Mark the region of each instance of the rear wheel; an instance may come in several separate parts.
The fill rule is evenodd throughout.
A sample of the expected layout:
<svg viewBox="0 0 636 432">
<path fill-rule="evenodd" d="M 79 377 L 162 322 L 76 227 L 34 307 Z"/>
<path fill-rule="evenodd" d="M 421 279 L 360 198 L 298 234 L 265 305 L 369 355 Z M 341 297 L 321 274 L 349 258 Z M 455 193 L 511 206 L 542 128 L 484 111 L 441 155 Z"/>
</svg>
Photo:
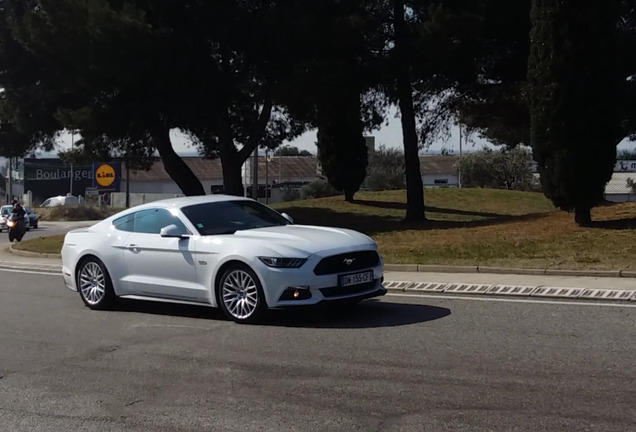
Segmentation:
<svg viewBox="0 0 636 432">
<path fill-rule="evenodd" d="M 77 273 L 77 287 L 80 295 L 85 305 L 92 309 L 99 310 L 109 309 L 114 303 L 116 298 L 110 277 L 103 263 L 97 258 L 92 257 L 84 260 L 80 263 Z"/>
<path fill-rule="evenodd" d="M 261 284 L 258 278 L 255 274 L 248 266 L 240 264 L 234 264 L 227 269 L 221 277 L 219 286 L 217 290 L 217 297 L 219 305 L 227 317 L 238 323 L 253 323 L 262 317 L 267 308 Z"/>
</svg>

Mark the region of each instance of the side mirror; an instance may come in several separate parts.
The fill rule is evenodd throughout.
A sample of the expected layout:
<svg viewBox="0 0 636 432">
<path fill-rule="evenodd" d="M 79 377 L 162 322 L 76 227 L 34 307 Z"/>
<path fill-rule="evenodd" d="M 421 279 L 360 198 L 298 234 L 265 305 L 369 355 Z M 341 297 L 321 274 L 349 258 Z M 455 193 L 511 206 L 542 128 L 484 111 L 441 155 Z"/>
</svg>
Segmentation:
<svg viewBox="0 0 636 432">
<path fill-rule="evenodd" d="M 280 214 L 292 224 L 294 223 L 294 221 L 292 217 L 286 213 L 284 213 Z"/>
<path fill-rule="evenodd" d="M 161 237 L 176 238 L 189 238 L 189 235 L 186 233 L 181 229 L 174 224 L 161 228 L 160 233 Z"/>
</svg>

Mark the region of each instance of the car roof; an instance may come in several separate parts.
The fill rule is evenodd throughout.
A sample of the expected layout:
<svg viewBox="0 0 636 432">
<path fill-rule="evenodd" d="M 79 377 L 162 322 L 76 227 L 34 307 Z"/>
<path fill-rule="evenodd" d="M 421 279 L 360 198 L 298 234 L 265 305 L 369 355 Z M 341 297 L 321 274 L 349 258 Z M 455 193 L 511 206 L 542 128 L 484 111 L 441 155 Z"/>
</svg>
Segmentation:
<svg viewBox="0 0 636 432">
<path fill-rule="evenodd" d="M 104 220 L 109 222 L 111 221 L 131 213 L 146 209 L 166 208 L 167 209 L 175 208 L 180 209 L 191 205 L 229 201 L 255 201 L 251 199 L 239 196 L 226 195 L 220 194 L 215 194 L 211 195 L 207 195 L 183 197 L 178 197 L 154 201 L 129 208 L 118 213 Z"/>
<path fill-rule="evenodd" d="M 139 210 L 145 208 L 155 208 L 159 207 L 166 208 L 181 208 L 192 205 L 206 203 L 242 200 L 252 200 L 249 198 L 229 195 L 217 194 L 206 195 L 183 197 L 178 197 L 154 201 L 134 207 L 135 209 Z"/>
</svg>

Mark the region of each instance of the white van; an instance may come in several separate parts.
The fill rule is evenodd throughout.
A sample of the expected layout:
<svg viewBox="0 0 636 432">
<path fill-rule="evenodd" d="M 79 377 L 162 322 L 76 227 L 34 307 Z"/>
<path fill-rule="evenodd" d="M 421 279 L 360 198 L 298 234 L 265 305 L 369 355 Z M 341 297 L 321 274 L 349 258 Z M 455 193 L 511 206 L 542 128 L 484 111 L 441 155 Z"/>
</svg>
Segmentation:
<svg viewBox="0 0 636 432">
<path fill-rule="evenodd" d="M 78 205 L 78 197 L 74 196 L 57 196 L 48 198 L 42 203 L 41 207 L 69 206 Z"/>
</svg>

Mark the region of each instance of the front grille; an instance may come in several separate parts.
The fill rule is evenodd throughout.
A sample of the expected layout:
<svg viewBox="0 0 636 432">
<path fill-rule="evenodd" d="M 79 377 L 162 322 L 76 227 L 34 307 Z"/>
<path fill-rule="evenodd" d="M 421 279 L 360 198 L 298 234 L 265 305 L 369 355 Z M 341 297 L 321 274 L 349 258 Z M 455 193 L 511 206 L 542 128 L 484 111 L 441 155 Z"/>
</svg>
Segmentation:
<svg viewBox="0 0 636 432">
<path fill-rule="evenodd" d="M 377 280 L 362 284 L 344 287 L 332 287 L 319 289 L 325 298 L 331 298 L 335 297 L 348 296 L 357 294 L 362 293 L 371 289 L 375 286 Z"/>
<path fill-rule="evenodd" d="M 350 272 L 377 266 L 380 260 L 378 253 L 375 251 L 356 251 L 358 252 L 353 252 L 336 255 L 324 258 L 318 263 L 314 270 L 315 275 L 323 275 Z"/>
</svg>

